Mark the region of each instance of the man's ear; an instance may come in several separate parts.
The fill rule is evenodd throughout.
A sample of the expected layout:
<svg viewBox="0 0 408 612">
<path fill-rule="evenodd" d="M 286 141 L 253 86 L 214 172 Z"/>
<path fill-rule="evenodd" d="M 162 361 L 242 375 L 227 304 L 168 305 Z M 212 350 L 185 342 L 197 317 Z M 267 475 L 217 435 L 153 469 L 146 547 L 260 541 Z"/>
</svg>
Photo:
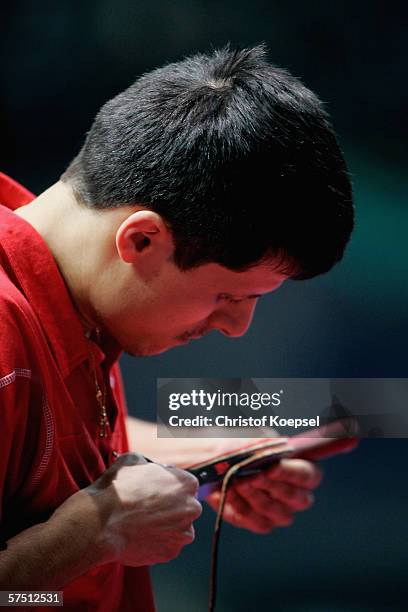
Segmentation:
<svg viewBox="0 0 408 612">
<path fill-rule="evenodd" d="M 134 212 L 122 222 L 116 233 L 116 248 L 119 256 L 124 262 L 129 263 L 136 264 L 140 262 L 147 263 L 147 260 L 154 260 L 157 264 L 161 260 L 167 260 L 172 256 L 174 249 L 174 245 L 171 233 L 169 229 L 166 225 L 162 217 L 153 211 L 144 209 Z"/>
</svg>

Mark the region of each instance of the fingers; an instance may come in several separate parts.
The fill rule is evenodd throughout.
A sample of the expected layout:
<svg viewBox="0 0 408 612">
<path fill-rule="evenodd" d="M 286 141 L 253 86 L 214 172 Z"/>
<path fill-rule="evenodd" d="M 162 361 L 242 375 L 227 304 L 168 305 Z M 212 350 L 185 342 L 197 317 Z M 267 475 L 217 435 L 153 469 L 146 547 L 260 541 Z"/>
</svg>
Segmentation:
<svg viewBox="0 0 408 612">
<path fill-rule="evenodd" d="M 319 485 L 322 477 L 320 469 L 311 462 L 298 459 L 288 459 L 282 461 L 277 465 L 254 476 L 234 479 L 229 490 L 225 507 L 224 518 L 238 527 L 244 527 L 258 533 L 265 533 L 276 527 L 283 527 L 292 524 L 294 517 L 294 513 L 308 508 L 315 502 L 311 491 Z M 217 509 L 220 497 L 220 491 L 215 491 L 207 500 L 213 508 Z"/>
<path fill-rule="evenodd" d="M 281 527 L 290 525 L 293 521 L 293 510 L 287 505 L 278 500 L 272 498 L 269 493 L 260 489 L 253 488 L 251 494 L 246 499 L 253 512 L 269 520 L 272 527 L 278 526 Z"/>
<path fill-rule="evenodd" d="M 269 495 L 285 504 L 292 511 L 302 511 L 307 509 L 313 505 L 314 501 L 314 496 L 310 491 L 290 485 L 286 483 L 276 482 L 271 482 L 269 490 Z"/>
<path fill-rule="evenodd" d="M 264 492 L 260 490 L 254 490 L 252 498 L 244 498 L 233 488 L 228 491 L 224 512 L 224 519 L 238 527 L 248 529 L 256 533 L 267 533 L 276 527 L 281 527 L 290 525 L 293 521 L 293 514 L 286 506 L 278 501 L 271 498 Z M 220 498 L 220 492 L 216 491 L 210 495 L 207 501 L 214 510 L 218 509 Z"/>
<path fill-rule="evenodd" d="M 197 499 L 193 498 L 190 503 L 189 506 L 189 517 L 191 521 L 195 521 L 196 520 L 201 516 L 202 512 L 202 506 L 200 502 Z"/>
<path fill-rule="evenodd" d="M 261 473 L 254 477 L 254 484 L 256 478 L 258 487 L 269 489 L 271 482 L 275 481 L 284 482 L 290 485 L 310 490 L 314 489 L 320 484 L 322 477 L 322 471 L 313 463 L 300 459 L 283 459 L 276 465 Z"/>
<path fill-rule="evenodd" d="M 238 478 L 233 486 L 240 495 L 249 500 L 260 499 L 260 511 L 262 511 L 262 504 L 266 505 L 267 501 L 272 502 L 277 501 L 283 504 L 287 512 L 292 512 L 305 510 L 313 504 L 314 500 L 313 494 L 308 490 L 283 482 L 269 481 L 258 483 L 258 480 L 242 479 L 241 482 Z M 257 496 L 258 491 L 262 492 L 263 496 Z"/>
<path fill-rule="evenodd" d="M 256 524 L 259 526 L 261 523 L 263 529 L 270 531 L 273 527 L 285 527 L 291 525 L 294 519 L 293 515 L 294 509 L 289 505 L 271 497 L 270 493 L 264 490 L 249 486 L 242 489 L 237 488 L 231 490 L 231 502 L 245 509 L 252 525 Z"/>
<path fill-rule="evenodd" d="M 195 530 L 193 525 L 190 526 L 190 527 L 183 532 L 184 537 L 183 546 L 186 545 L 190 544 L 194 541 L 195 537 Z"/>
<path fill-rule="evenodd" d="M 245 528 L 255 533 L 264 534 L 270 532 L 274 525 L 268 518 L 261 515 L 256 514 L 246 500 L 236 493 L 233 488 L 228 493 L 223 515 L 224 520 L 239 528 Z M 220 491 L 214 491 L 206 500 L 211 507 L 217 512 L 220 500 Z"/>
<path fill-rule="evenodd" d="M 199 488 L 199 482 L 197 478 L 193 475 L 186 471 L 178 468 L 172 468 L 162 466 L 158 464 L 153 464 L 169 472 L 179 483 L 182 487 L 185 493 L 197 497 Z"/>
</svg>

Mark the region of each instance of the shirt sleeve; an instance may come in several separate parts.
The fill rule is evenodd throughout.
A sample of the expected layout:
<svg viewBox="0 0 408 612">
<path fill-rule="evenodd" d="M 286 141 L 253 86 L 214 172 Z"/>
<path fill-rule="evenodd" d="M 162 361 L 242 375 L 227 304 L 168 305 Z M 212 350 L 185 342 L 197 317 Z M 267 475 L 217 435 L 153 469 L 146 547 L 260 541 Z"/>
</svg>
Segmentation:
<svg viewBox="0 0 408 612">
<path fill-rule="evenodd" d="M 0 415 L 1 419 L 0 436 L 0 522 L 3 533 L 10 531 L 7 525 L 15 523 L 20 504 L 24 505 L 24 493 L 38 470 L 44 450 L 44 429 L 43 392 L 41 379 L 38 373 L 38 367 L 33 356 L 30 352 L 30 342 L 28 330 L 24 328 L 24 318 L 19 316 L 18 309 L 0 299 L 0 336 L 1 340 L 0 363 Z"/>
</svg>

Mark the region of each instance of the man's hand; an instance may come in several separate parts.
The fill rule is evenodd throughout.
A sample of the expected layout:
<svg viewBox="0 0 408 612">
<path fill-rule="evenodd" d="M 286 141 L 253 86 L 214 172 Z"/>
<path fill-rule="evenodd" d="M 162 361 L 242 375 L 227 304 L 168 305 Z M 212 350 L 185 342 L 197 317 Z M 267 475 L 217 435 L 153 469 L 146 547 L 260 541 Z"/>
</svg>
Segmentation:
<svg viewBox="0 0 408 612">
<path fill-rule="evenodd" d="M 58 590 L 93 567 L 115 560 L 131 566 L 147 565 L 167 561 L 177 556 L 183 547 L 194 540 L 193 522 L 201 513 L 201 506 L 195 497 L 199 483 L 194 476 L 182 470 L 149 463 L 140 455 L 128 453 L 122 456 L 92 484 L 69 497 L 55 511 L 47 521 L 34 525 L 8 540 L 6 549 L 0 552 L 0 588 L 7 589 Z"/>
<path fill-rule="evenodd" d="M 225 519 L 236 526 L 245 528 L 258 533 L 265 533 L 278 526 L 287 526 L 293 522 L 294 513 L 309 508 L 313 503 L 312 490 L 317 487 L 321 479 L 321 471 L 312 463 L 298 459 L 285 459 L 280 464 L 255 476 L 233 479 L 230 486 L 224 513 Z M 131 445 L 155 460 L 184 467 L 207 460 L 212 457 L 233 451 L 246 445 L 265 442 L 265 438 L 248 438 L 242 437 L 220 438 L 197 438 L 193 439 L 173 438 L 156 438 L 156 425 L 128 417 L 127 423 Z M 220 494 L 217 490 L 205 499 L 214 510 L 218 509 Z M 278 437 L 272 429 L 267 435 Z"/>
<path fill-rule="evenodd" d="M 72 496 L 55 513 L 67 512 L 71 504 L 74 510 L 78 496 L 87 497 L 95 507 L 100 517 L 100 528 L 98 533 L 97 542 L 105 561 L 118 561 L 126 565 L 137 566 L 166 562 L 176 557 L 184 546 L 194 541 L 194 529 L 192 523 L 200 516 L 202 509 L 196 498 L 199 483 L 194 476 L 177 468 L 169 468 L 153 463 L 147 463 L 143 457 L 135 453 L 128 453 L 120 456 L 110 468 L 104 472 L 96 482 Z"/>
<path fill-rule="evenodd" d="M 294 519 L 294 513 L 309 508 L 313 503 L 313 495 L 311 491 L 317 487 L 321 480 L 321 472 L 318 467 L 311 462 L 299 459 L 282 459 L 279 464 L 261 472 L 257 475 L 233 479 L 229 488 L 223 516 L 229 522 L 236 526 L 248 529 L 256 533 L 267 533 L 276 527 L 290 526 Z M 213 509 L 217 511 L 220 499 L 220 491 L 217 490 L 209 495 L 206 500 Z"/>
</svg>

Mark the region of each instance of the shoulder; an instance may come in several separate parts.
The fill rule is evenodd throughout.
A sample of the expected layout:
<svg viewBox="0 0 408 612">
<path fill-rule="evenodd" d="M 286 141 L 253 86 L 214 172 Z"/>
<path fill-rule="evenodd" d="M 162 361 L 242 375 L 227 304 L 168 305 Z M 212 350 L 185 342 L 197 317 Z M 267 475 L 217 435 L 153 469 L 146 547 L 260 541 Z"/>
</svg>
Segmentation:
<svg viewBox="0 0 408 612">
<path fill-rule="evenodd" d="M 1 340 L 0 363 L 0 377 L 7 375 L 14 368 L 22 368 L 27 367 L 32 359 L 32 350 L 35 343 L 34 336 L 34 314 L 30 305 L 26 298 L 13 283 L 0 266 L 0 336 Z"/>
</svg>

